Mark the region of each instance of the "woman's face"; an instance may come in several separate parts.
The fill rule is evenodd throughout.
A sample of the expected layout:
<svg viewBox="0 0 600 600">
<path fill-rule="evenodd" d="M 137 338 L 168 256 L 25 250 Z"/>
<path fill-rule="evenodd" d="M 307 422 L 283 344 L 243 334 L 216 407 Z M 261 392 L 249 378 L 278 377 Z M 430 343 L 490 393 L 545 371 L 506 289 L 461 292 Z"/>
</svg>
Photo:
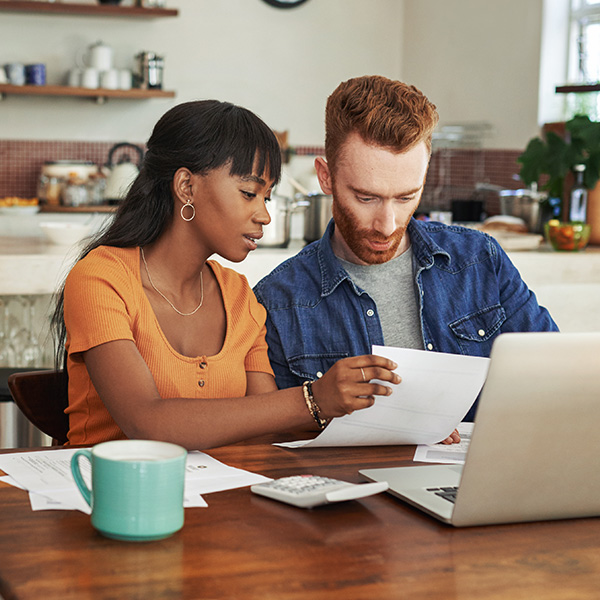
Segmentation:
<svg viewBox="0 0 600 600">
<path fill-rule="evenodd" d="M 265 203 L 269 200 L 274 183 L 267 174 L 254 172 L 248 175 L 240 176 L 230 174 L 230 165 L 227 164 L 204 175 L 191 175 L 192 200 L 196 210 L 196 216 L 190 224 L 196 227 L 209 251 L 233 262 L 239 262 L 245 259 L 249 252 L 257 248 L 257 241 L 262 238 L 264 226 L 270 223 L 271 219 Z M 189 208 L 183 213 L 189 216 Z"/>
</svg>

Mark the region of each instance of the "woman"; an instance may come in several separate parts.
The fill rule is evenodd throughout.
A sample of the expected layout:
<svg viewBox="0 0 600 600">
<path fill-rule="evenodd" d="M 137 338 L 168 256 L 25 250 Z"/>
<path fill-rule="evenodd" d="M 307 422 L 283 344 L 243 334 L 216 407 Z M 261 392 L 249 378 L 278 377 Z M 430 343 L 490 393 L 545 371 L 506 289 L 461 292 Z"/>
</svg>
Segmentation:
<svg viewBox="0 0 600 600">
<path fill-rule="evenodd" d="M 157 123 L 150 138 L 141 170 L 108 229 L 88 246 L 66 280 L 53 320 L 58 331 L 59 349 L 64 348 L 69 378 L 69 445 L 88 445 L 111 439 L 144 438 L 171 441 L 190 449 L 206 449 L 266 433 L 325 424 L 327 420 L 372 405 L 374 394 L 389 395 L 391 389 L 370 379 L 398 383 L 401 379 L 391 371 L 396 366 L 385 358 L 368 356 L 344 359 L 311 385 L 278 391 L 268 359 L 265 338 L 265 313 L 243 276 L 208 259 L 213 253 L 239 263 L 255 248 L 270 218 L 265 205 L 280 174 L 280 151 L 274 134 L 254 113 L 232 104 L 211 100 L 184 103 L 168 111 Z"/>
</svg>

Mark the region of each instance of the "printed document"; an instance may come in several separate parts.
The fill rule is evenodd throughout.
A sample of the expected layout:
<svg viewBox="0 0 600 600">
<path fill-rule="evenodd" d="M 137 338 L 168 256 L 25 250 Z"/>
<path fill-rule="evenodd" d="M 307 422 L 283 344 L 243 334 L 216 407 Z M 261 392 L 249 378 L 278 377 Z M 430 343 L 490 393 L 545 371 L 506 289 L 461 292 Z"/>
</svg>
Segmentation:
<svg viewBox="0 0 600 600">
<path fill-rule="evenodd" d="M 90 514 L 90 508 L 81 495 L 71 474 L 70 461 L 77 449 L 59 449 L 54 450 L 0 454 L 0 469 L 7 474 L 3 481 L 24 489 L 29 492 L 32 510 L 46 510 L 50 509 L 69 510 L 75 509 Z M 207 505 L 201 494 L 248 486 L 271 480 L 266 477 L 226 465 L 202 452 L 192 451 L 187 455 L 185 478 L 184 507 L 206 507 Z M 88 486 L 91 486 L 91 468 L 89 462 L 84 458 L 79 461 L 82 475 Z"/>
<path fill-rule="evenodd" d="M 459 432 L 461 439 L 460 443 L 448 445 L 439 444 L 431 445 L 418 445 L 414 453 L 413 461 L 418 462 L 426 462 L 448 464 L 464 464 L 468 448 L 470 443 L 473 426 L 473 422 L 464 422 L 459 424 L 457 428 Z"/>
<path fill-rule="evenodd" d="M 377 396 L 373 406 L 333 420 L 315 439 L 276 444 L 288 448 L 340 446 L 419 444 L 434 444 L 448 437 L 461 421 L 477 397 L 485 381 L 489 365 L 488 358 L 379 346 L 373 346 L 371 353 L 389 358 L 398 364 L 396 371 L 403 380 L 398 386 L 385 382 L 393 391 L 391 396 Z"/>
</svg>

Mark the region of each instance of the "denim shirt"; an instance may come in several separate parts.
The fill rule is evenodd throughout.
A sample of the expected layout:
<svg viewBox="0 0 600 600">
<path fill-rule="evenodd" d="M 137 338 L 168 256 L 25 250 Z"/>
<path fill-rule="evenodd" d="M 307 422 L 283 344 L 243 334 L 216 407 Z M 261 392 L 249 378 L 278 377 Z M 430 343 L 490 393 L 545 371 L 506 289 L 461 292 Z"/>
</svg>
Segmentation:
<svg viewBox="0 0 600 600">
<path fill-rule="evenodd" d="M 534 293 L 530 291 L 517 270 L 495 239 L 481 232 L 457 226 L 448 226 L 433 222 L 423 222 L 412 219 L 408 227 L 413 253 L 413 271 L 417 290 L 424 348 L 429 351 L 489 357 L 494 339 L 503 332 L 528 331 L 558 331 L 557 327 L 546 309 L 539 306 Z M 345 357 L 370 354 L 372 345 L 385 345 L 375 302 L 365 291 L 357 287 L 334 254 L 330 245 L 335 223 L 331 220 L 323 237 L 277 267 L 254 287 L 254 293 L 267 310 L 267 338 L 270 359 L 279 389 L 301 385 L 303 381 L 320 377 L 338 360 Z M 464 419 L 472 420 L 474 407 Z"/>
</svg>

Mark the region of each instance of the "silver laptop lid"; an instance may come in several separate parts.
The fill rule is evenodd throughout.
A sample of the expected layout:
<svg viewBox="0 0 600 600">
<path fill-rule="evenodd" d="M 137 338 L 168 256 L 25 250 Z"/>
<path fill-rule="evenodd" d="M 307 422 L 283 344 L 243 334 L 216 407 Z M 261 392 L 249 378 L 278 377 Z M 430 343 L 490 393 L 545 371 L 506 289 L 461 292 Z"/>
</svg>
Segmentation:
<svg viewBox="0 0 600 600">
<path fill-rule="evenodd" d="M 600 515 L 600 472 L 597 465 L 600 454 L 600 333 L 510 333 L 499 336 L 492 349 L 490 369 L 481 395 L 472 438 L 464 467 L 452 520 L 455 525 L 484 524 Z"/>
</svg>

